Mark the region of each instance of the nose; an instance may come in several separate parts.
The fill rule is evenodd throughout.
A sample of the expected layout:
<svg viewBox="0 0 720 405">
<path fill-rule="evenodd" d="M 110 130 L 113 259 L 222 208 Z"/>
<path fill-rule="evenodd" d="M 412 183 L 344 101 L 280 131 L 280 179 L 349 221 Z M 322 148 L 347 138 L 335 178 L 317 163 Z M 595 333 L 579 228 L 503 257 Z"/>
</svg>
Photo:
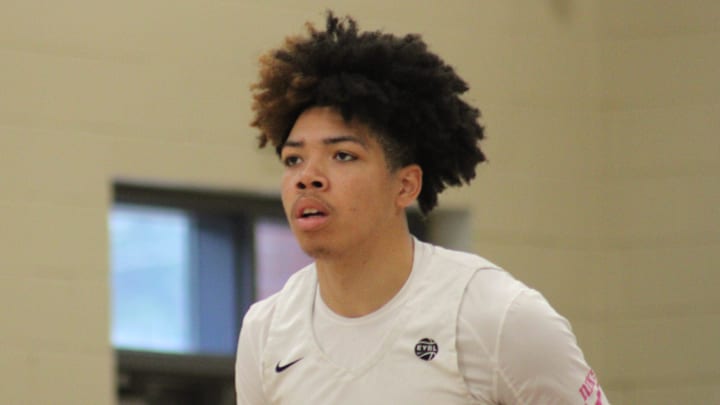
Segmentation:
<svg viewBox="0 0 720 405">
<path fill-rule="evenodd" d="M 314 165 L 307 165 L 304 169 L 300 174 L 299 178 L 296 184 L 296 187 L 301 190 L 312 189 L 317 191 L 321 191 L 327 189 L 328 185 L 328 180 L 318 168 Z"/>
</svg>

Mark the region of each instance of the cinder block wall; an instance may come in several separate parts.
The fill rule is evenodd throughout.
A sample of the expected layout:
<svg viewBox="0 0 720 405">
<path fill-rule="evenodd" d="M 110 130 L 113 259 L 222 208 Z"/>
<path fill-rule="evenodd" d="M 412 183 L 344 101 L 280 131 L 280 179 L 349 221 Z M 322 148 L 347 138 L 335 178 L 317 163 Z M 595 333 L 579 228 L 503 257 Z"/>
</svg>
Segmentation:
<svg viewBox="0 0 720 405">
<path fill-rule="evenodd" d="M 720 55 L 718 49 L 720 8 L 714 1 L 554 1 L 522 2 L 461 0 L 396 2 L 349 0 L 331 3 L 338 12 L 356 15 L 362 27 L 419 33 L 470 82 L 469 99 L 481 106 L 489 136 L 486 147 L 491 159 L 471 188 L 450 192 L 441 199 L 441 206 L 469 211 L 470 246 L 542 291 L 572 322 L 582 346 L 614 404 L 714 403 L 720 401 L 719 298 L 712 289 L 719 283 L 720 243 L 720 139 L 717 135 L 720 112 Z M 257 56 L 309 20 L 320 23 L 328 2 L 256 1 L 178 1 L 105 4 L 81 0 L 66 2 L 3 2 L 0 6 L 0 401 L 9 404 L 113 404 L 114 367 L 109 340 L 108 250 L 107 219 L 113 179 L 274 193 L 280 169 L 270 151 L 256 152 L 250 121 L 248 85 L 255 79 Z"/>
<path fill-rule="evenodd" d="M 720 283 L 720 80 L 720 4 L 712 1 L 675 2 L 671 1 L 647 2 L 637 1 L 607 1 L 596 17 L 597 26 L 602 40 L 600 49 L 603 83 L 600 107 L 607 159 L 601 181 L 604 190 L 603 209 L 605 243 L 607 248 L 607 306 L 605 336 L 606 370 L 613 380 L 621 384 L 624 403 L 661 404 L 720 404 L 720 295 L 716 292 Z"/>
</svg>

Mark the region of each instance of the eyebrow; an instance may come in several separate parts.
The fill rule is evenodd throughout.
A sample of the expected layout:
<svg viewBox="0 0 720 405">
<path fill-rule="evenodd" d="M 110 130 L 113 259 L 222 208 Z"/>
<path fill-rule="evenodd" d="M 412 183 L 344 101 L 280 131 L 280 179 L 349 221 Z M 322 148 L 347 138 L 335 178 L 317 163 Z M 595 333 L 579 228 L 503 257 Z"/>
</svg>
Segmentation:
<svg viewBox="0 0 720 405">
<path fill-rule="evenodd" d="M 357 136 L 349 135 L 339 135 L 322 139 L 322 143 L 325 145 L 331 145 L 348 142 L 355 143 L 360 145 L 364 148 L 367 149 L 368 146 L 366 141 L 362 138 Z M 291 147 L 300 148 L 305 145 L 305 141 L 298 141 L 286 140 L 284 144 L 282 145 L 281 150 L 286 147 Z"/>
</svg>

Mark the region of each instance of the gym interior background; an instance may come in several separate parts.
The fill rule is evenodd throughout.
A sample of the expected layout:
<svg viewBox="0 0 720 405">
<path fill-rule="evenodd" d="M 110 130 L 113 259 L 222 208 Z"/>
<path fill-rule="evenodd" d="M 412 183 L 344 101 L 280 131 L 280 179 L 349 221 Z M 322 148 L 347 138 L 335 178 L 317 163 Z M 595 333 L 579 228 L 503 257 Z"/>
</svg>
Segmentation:
<svg viewBox="0 0 720 405">
<path fill-rule="evenodd" d="M 124 381 L 118 367 L 133 360 L 121 360 L 111 342 L 110 241 L 108 219 L 120 185 L 214 193 L 240 193 L 276 199 L 280 167 L 271 150 L 256 151 L 255 130 L 250 127 L 250 84 L 256 78 L 258 56 L 290 34 L 302 31 L 305 20 L 321 24 L 326 7 L 355 16 L 363 29 L 383 29 L 396 33 L 417 32 L 471 84 L 467 98 L 481 108 L 488 138 L 485 144 L 490 160 L 470 187 L 442 194 L 439 213 L 428 222 L 431 239 L 482 254 L 541 291 L 571 322 L 583 349 L 613 404 L 720 403 L 720 271 L 720 24 L 720 3 L 713 0 L 550 0 L 534 1 L 476 0 L 328 1 L 250 0 L 96 2 L 79 0 L 57 2 L 0 0 L 0 402 L 7 404 L 114 404 Z M 209 374 L 228 366 L 206 364 Z"/>
</svg>

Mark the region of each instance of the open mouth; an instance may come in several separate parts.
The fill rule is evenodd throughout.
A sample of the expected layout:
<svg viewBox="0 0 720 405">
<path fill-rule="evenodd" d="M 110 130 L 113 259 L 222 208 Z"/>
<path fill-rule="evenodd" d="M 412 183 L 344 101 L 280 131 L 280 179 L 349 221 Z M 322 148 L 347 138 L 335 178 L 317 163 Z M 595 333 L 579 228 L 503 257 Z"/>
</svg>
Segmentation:
<svg viewBox="0 0 720 405">
<path fill-rule="evenodd" d="M 300 217 L 303 218 L 320 217 L 324 217 L 325 213 L 313 208 L 305 208 L 301 213 Z"/>
<path fill-rule="evenodd" d="M 319 199 L 305 197 L 297 200 L 293 208 L 293 214 L 295 230 L 306 232 L 313 231 L 323 228 L 328 222 L 331 216 L 332 210 L 328 205 Z"/>
</svg>

